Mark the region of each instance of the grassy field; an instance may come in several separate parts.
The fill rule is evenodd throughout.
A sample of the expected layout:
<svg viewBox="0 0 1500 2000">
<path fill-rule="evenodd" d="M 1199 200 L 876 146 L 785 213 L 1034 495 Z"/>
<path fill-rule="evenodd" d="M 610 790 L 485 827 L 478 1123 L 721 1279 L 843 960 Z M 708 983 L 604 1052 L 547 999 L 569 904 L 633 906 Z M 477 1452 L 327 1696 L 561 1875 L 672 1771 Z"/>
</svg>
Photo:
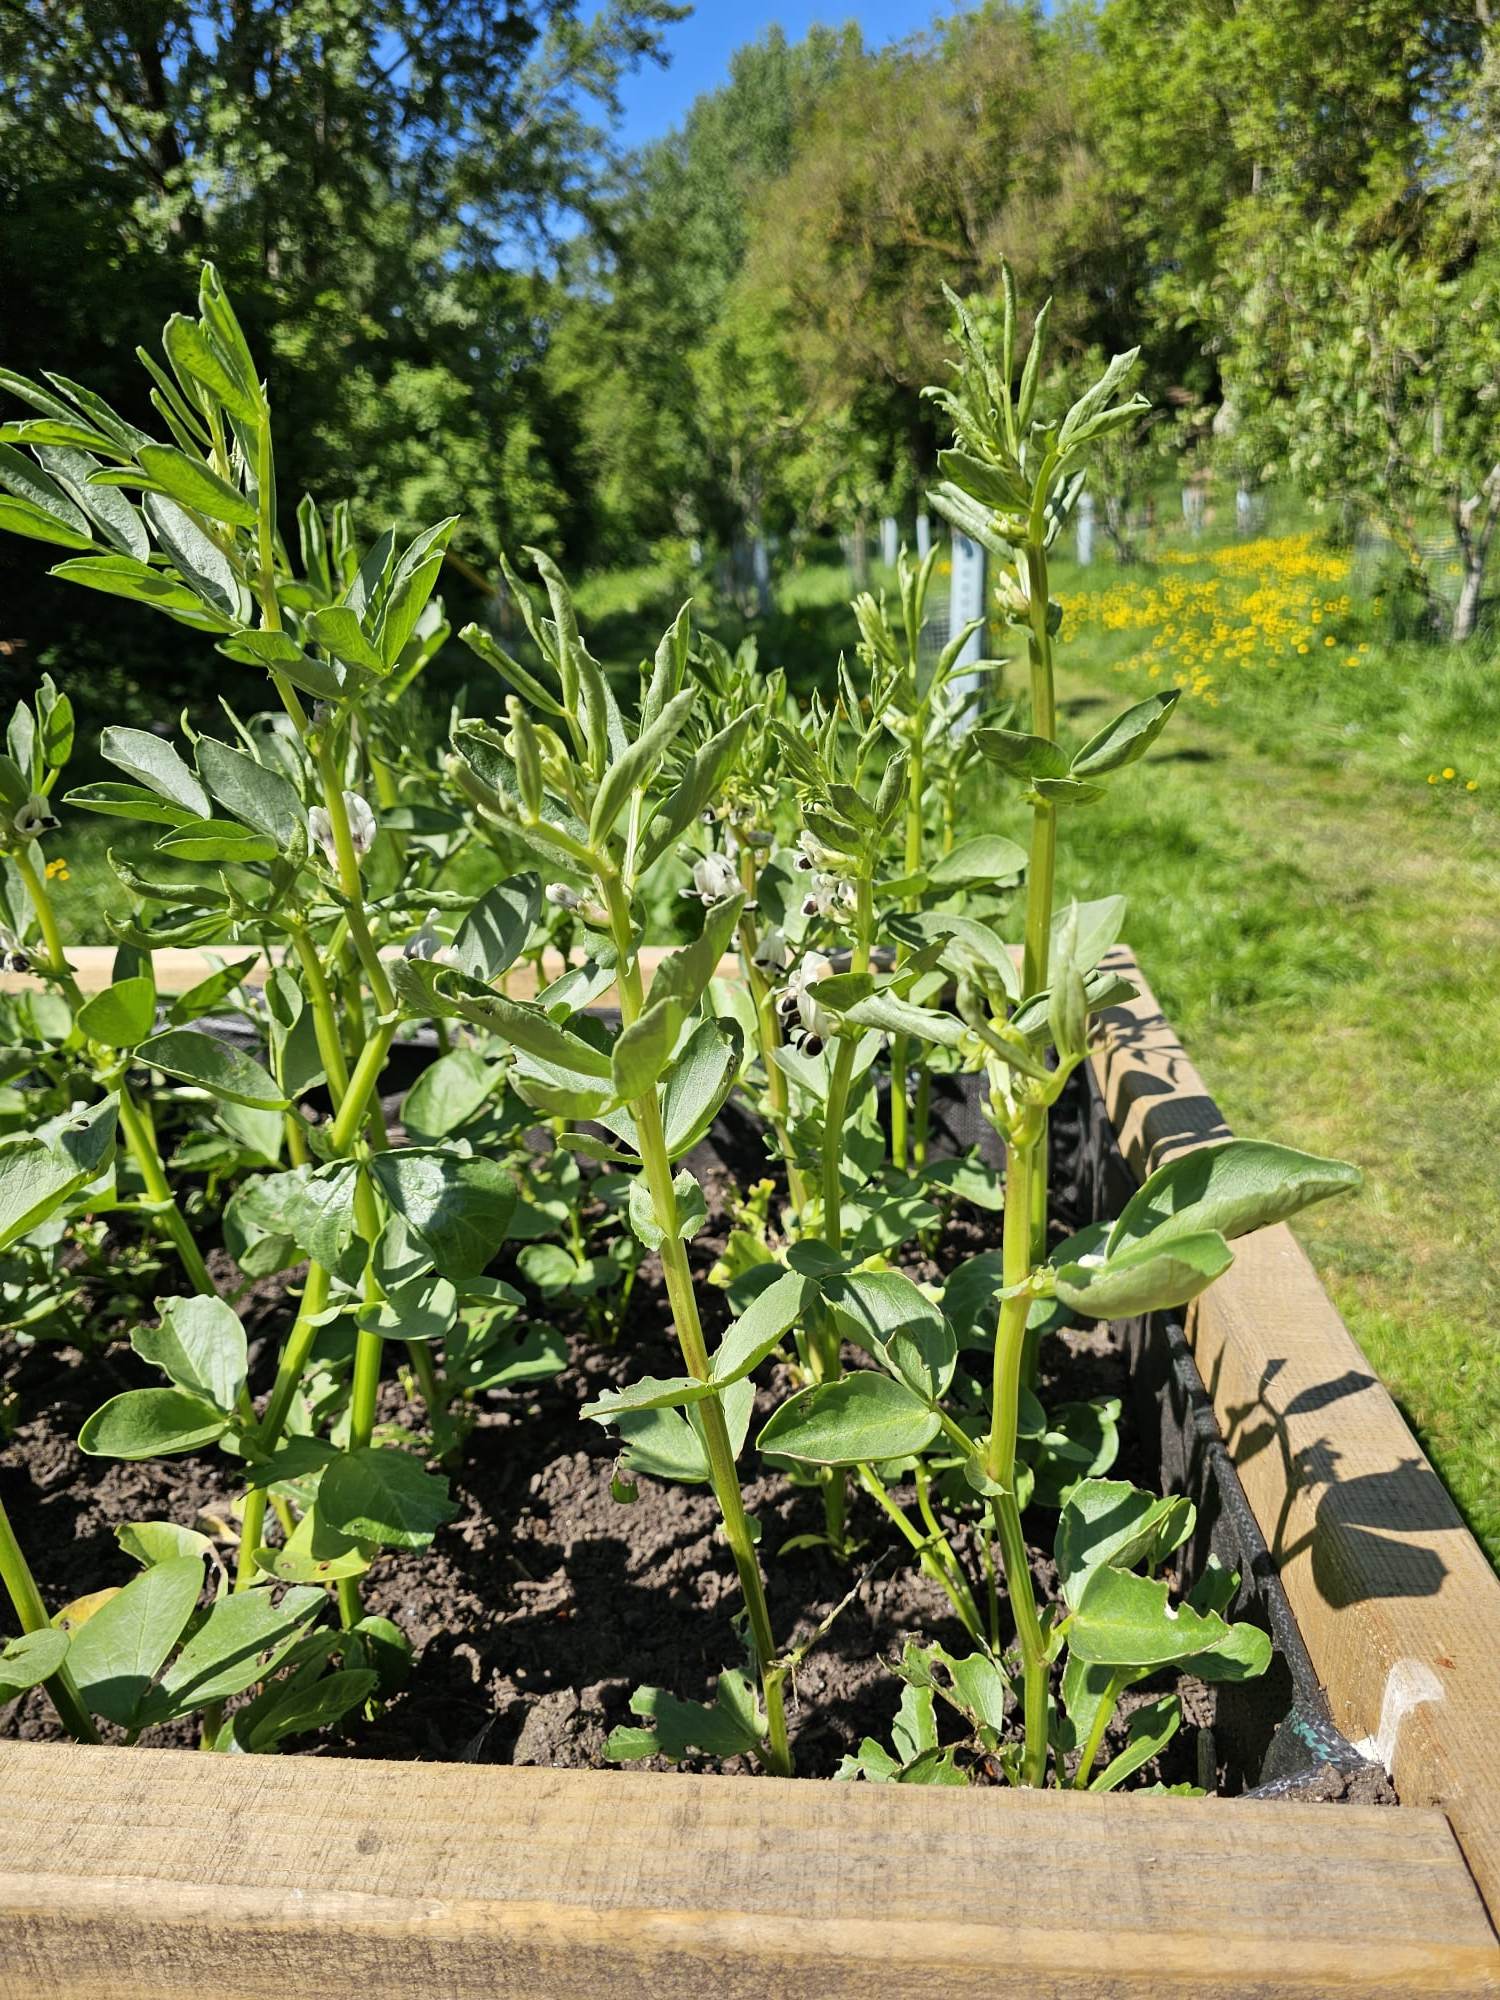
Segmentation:
<svg viewBox="0 0 1500 2000">
<path fill-rule="evenodd" d="M 1150 687 L 1186 684 L 1180 712 L 1148 763 L 1122 774 L 1104 804 L 1075 814 L 1064 826 L 1062 893 L 1129 895 L 1129 936 L 1157 992 L 1237 1130 L 1356 1159 L 1368 1173 L 1363 1197 L 1310 1215 L 1302 1237 L 1348 1323 L 1412 1421 L 1491 1556 L 1500 1562 L 1500 1100 L 1494 1060 L 1500 1029 L 1500 665 L 1484 642 L 1465 654 L 1392 636 L 1388 606 L 1350 579 L 1348 559 L 1298 530 L 1258 544 L 1164 541 L 1153 566 L 1056 564 L 1053 587 L 1067 605 L 1061 726 L 1080 737 Z M 761 656 L 806 685 L 855 640 L 840 569 L 812 564 L 785 580 L 776 617 L 760 632 Z M 579 595 L 601 657 L 624 665 L 650 651 L 671 608 L 653 571 L 599 578 Z M 74 938 L 99 937 L 111 890 L 103 849 L 121 828 L 69 825 L 70 882 L 58 885 L 61 912 Z M 975 802 L 975 815 L 1001 827 L 1017 811 L 997 792 Z"/>
</svg>

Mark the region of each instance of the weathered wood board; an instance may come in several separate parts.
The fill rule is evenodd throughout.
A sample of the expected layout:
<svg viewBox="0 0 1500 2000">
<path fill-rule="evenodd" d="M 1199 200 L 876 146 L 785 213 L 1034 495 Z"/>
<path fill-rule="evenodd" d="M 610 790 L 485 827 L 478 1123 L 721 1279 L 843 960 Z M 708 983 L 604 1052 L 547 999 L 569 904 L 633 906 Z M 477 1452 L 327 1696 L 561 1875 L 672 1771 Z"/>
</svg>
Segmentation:
<svg viewBox="0 0 1500 2000">
<path fill-rule="evenodd" d="M 208 1992 L 218 2000 L 338 2000 L 431 1994 L 434 2000 L 569 2000 L 587 1993 L 666 2000 L 778 2000 L 781 1995 L 936 2000 L 1314 2000 L 1500 1993 L 1500 1953 L 1442 1814 L 1434 1812 L 827 1784 L 750 1779 L 260 1758 L 7 1746 L 0 1760 L 0 2000 L 163 2000 Z"/>
</svg>

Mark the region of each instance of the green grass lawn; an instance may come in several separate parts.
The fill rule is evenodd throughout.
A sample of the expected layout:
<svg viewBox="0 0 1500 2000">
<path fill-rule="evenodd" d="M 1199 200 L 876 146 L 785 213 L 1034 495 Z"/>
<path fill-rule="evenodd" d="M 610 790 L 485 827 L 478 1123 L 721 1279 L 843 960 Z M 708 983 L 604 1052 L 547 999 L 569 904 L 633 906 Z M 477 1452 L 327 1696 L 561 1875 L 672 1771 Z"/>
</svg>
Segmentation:
<svg viewBox="0 0 1500 2000">
<path fill-rule="evenodd" d="M 1077 740 L 1118 708 L 1213 652 L 1211 688 L 1186 699 L 1151 759 L 1117 777 L 1104 804 L 1071 814 L 1064 825 L 1061 893 L 1129 895 L 1129 937 L 1154 988 L 1236 1130 L 1356 1159 L 1368 1174 L 1363 1196 L 1311 1214 L 1299 1232 L 1339 1308 L 1412 1422 L 1491 1556 L 1500 1562 L 1500 1093 L 1494 1079 L 1500 1000 L 1500 660 L 1482 643 L 1466 653 L 1393 637 L 1380 603 L 1336 579 L 1292 574 L 1327 558 L 1285 558 L 1274 576 L 1235 579 L 1236 544 L 1166 540 L 1160 568 L 1057 562 L 1053 581 L 1082 637 L 1063 651 L 1061 728 Z M 839 567 L 811 562 L 785 581 L 777 615 L 759 631 L 761 657 L 807 687 L 856 639 Z M 650 652 L 672 610 L 664 574 L 643 569 L 586 582 L 579 603 L 601 658 L 624 667 Z M 104 849 L 138 831 L 72 816 L 62 843 L 72 878 L 58 887 L 59 912 L 73 940 L 102 938 L 104 910 L 119 903 Z M 973 816 L 1004 828 L 1019 812 L 993 788 Z M 1167 583 L 1158 631 L 1140 622 L 1145 593 Z M 1223 588 L 1229 641 L 1213 632 L 1217 589 Z M 744 628 L 729 616 L 717 628 L 731 644 Z"/>
</svg>

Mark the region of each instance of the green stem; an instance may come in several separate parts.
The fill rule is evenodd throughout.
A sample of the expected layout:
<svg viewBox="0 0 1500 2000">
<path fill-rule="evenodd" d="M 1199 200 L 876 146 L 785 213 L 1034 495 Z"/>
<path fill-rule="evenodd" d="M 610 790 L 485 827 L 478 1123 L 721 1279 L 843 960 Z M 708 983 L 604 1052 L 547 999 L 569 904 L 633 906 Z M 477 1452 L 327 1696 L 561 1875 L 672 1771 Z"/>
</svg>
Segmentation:
<svg viewBox="0 0 1500 2000">
<path fill-rule="evenodd" d="M 929 1537 L 924 1537 L 884 1486 L 873 1466 L 862 1462 L 855 1467 L 856 1476 L 865 1490 L 894 1524 L 917 1556 L 920 1569 L 943 1590 L 960 1622 L 977 1645 L 986 1644 L 978 1612 L 966 1582 L 959 1571 L 943 1560 Z M 946 1540 L 939 1535 L 938 1540 L 946 1552 Z"/>
<path fill-rule="evenodd" d="M 315 756 L 335 850 L 336 865 L 351 936 L 379 1016 L 391 1015 L 395 1007 L 395 997 L 372 937 L 364 904 L 358 856 L 355 852 L 341 778 L 327 744 L 318 742 Z"/>
<path fill-rule="evenodd" d="M 1008 1295 L 1002 1299 L 996 1336 L 991 1401 L 991 1429 L 985 1453 L 985 1472 L 1001 1490 L 992 1499 L 992 1523 L 1000 1545 L 1023 1667 L 1025 1726 L 1023 1769 L 1026 1784 L 1042 1784 L 1046 1769 L 1048 1676 L 1045 1649 L 1015 1493 L 1015 1474 L 1020 1382 L 1031 1296 L 1025 1282 L 1031 1271 L 1030 1160 L 1036 1137 L 1023 1122 L 1009 1134 L 1002 1256 L 1002 1283 Z"/>
<path fill-rule="evenodd" d="M 0 1502 L 0 1576 L 24 1635 L 46 1629 L 50 1624 L 42 1598 L 3 1504 Z M 79 1742 L 96 1743 L 101 1739 L 82 1703 L 66 1662 L 44 1684 L 64 1727 Z"/>
<path fill-rule="evenodd" d="M 765 1761 L 776 1775 L 790 1776 L 792 1767 L 785 1715 L 784 1669 L 778 1662 L 769 1611 L 720 1394 L 705 1396 L 696 1406 L 709 1461 L 710 1478 L 742 1589 L 767 1713 L 769 1745 Z M 678 1232 L 677 1203 L 657 1093 L 654 1088 L 631 1104 L 643 1167 L 658 1227 L 663 1231 L 660 1258 L 679 1345 L 687 1371 L 700 1381 L 708 1378 L 710 1367 L 685 1246 Z M 599 879 L 610 915 L 612 932 L 620 956 L 619 989 L 622 1017 L 627 1026 L 639 1017 L 644 999 L 639 964 L 631 948 L 632 928 L 628 898 L 618 875 L 601 873 Z"/>
<path fill-rule="evenodd" d="M 765 1074 L 770 1121 L 784 1162 L 791 1205 L 799 1220 L 805 1214 L 807 1191 L 801 1168 L 793 1157 L 789 1137 L 790 1111 L 788 1079 L 774 1055 L 781 1042 L 771 985 L 753 960 L 758 941 L 754 920 L 746 914 L 740 922 L 740 944 L 746 976 L 755 1007 L 759 1050 Z M 746 850 L 749 863 L 742 875 L 753 875 L 753 861 Z"/>
<path fill-rule="evenodd" d="M 1124 1673 L 1116 1672 L 1110 1676 L 1106 1690 L 1099 1703 L 1072 1782 L 1073 1789 L 1086 1789 L 1106 1731 L 1114 1712 L 1125 1681 Z"/>
<path fill-rule="evenodd" d="M 218 1291 L 190 1229 L 173 1196 L 153 1130 L 144 1111 L 136 1103 L 121 1072 L 115 1085 L 120 1129 L 143 1180 L 148 1198 L 158 1212 L 158 1219 L 175 1246 L 188 1279 L 198 1293 L 217 1298 Z"/>
<path fill-rule="evenodd" d="M 23 845 L 11 855 L 35 912 L 49 960 L 45 971 L 62 984 L 75 1011 L 82 1002 L 82 996 L 64 954 L 60 932 L 43 875 L 38 873 Z"/>
<path fill-rule="evenodd" d="M 844 1130 L 857 1043 L 853 1036 L 841 1035 L 836 1042 L 826 1105 L 821 1165 L 823 1236 L 834 1251 L 842 1249 L 842 1183 L 841 1172 Z"/>
<path fill-rule="evenodd" d="M 270 1455 L 280 1440 L 318 1330 L 317 1322 L 329 1303 L 331 1275 L 321 1263 L 309 1263 L 300 1311 L 281 1353 L 271 1394 L 255 1435 L 256 1448 L 264 1455 Z M 263 1486 L 247 1490 L 243 1503 L 240 1547 L 234 1587 L 237 1593 L 249 1588 L 258 1576 L 252 1555 L 263 1540 L 267 1493 Z"/>
<path fill-rule="evenodd" d="M 1046 988 L 1050 974 L 1050 945 L 1055 893 L 1057 814 L 1054 806 L 1038 799 L 1034 807 L 1027 878 L 1025 934 L 1022 975 L 1023 998 L 1029 998 Z M 1030 611 L 1031 731 L 1051 741 L 1056 733 L 1055 688 L 1051 634 L 1048 625 L 1049 580 L 1046 553 L 1038 541 L 1027 549 L 1027 576 Z M 1041 1170 L 1030 1188 L 1030 1230 L 1033 1261 L 1040 1261 L 1045 1257 L 1047 1213 L 1045 1118 L 1040 1149 Z"/>
</svg>

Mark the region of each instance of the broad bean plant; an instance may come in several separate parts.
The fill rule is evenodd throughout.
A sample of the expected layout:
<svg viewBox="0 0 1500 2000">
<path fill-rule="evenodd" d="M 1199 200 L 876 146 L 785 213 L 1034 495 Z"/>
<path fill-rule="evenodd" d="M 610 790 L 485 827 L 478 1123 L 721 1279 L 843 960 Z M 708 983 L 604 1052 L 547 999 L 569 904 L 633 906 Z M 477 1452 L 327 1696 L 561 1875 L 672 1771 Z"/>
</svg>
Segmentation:
<svg viewBox="0 0 1500 2000">
<path fill-rule="evenodd" d="M 1239 1580 L 1214 1566 L 1183 1596 L 1171 1564 L 1195 1525 L 1191 1503 L 1112 1479 L 1119 1405 L 1041 1403 L 1039 1345 L 1060 1328 L 1183 1306 L 1229 1265 L 1233 1238 L 1356 1185 L 1355 1169 L 1264 1143 L 1227 1141 L 1158 1170 L 1115 1217 L 1058 1242 L 1049 1191 L 1048 1116 L 1088 1052 L 1091 1018 L 1134 990 L 1112 963 L 1124 902 L 1058 903 L 1058 836 L 1168 725 L 1172 694 L 1137 703 L 1080 745 L 1059 736 L 1047 560 L 1100 444 L 1140 415 L 1125 354 L 1066 411 L 1040 406 L 1045 308 L 1020 366 L 1010 278 L 993 341 L 954 299 L 960 362 L 937 400 L 955 432 L 932 504 L 1005 566 L 997 607 L 1028 659 L 1025 711 L 998 702 L 1000 660 L 963 661 L 974 626 L 927 643 L 934 556 L 898 563 L 895 596 L 856 599 L 857 648 L 804 705 L 748 643 L 733 655 L 679 614 L 637 675 L 606 670 L 587 646 L 565 579 L 545 551 L 501 567 L 524 638 L 472 624 L 459 637 L 498 679 L 488 717 L 455 713 L 437 754 L 409 728 L 411 686 L 450 634 L 437 585 L 455 520 L 359 546 L 348 509 L 300 500 L 286 540 L 268 391 L 211 266 L 194 315 L 168 321 L 160 360 L 142 350 L 159 436 L 138 428 L 77 383 L 0 376 L 31 414 L 0 429 L 0 526 L 63 549 L 53 573 L 188 625 L 226 660 L 221 724 L 172 737 L 109 727 L 98 750 L 115 777 L 59 790 L 75 736 L 68 697 L 47 678 L 13 716 L 0 766 L 0 947 L 31 988 L 8 998 L 0 1122 L 0 1285 L 17 1338 L 75 1337 L 89 1314 L 67 1287 L 110 1231 L 128 1244 L 110 1293 L 144 1376 L 86 1419 L 80 1449 L 120 1460 L 220 1451 L 240 1491 L 231 1546 L 171 1519 L 117 1525 L 136 1573 L 50 1614 L 10 1521 L 0 1513 L 0 1571 L 20 1633 L 0 1654 L 0 1699 L 42 1683 L 75 1736 L 193 1722 L 207 1748 L 261 1751 L 385 1701 L 410 1669 L 402 1633 L 366 1610 L 361 1583 L 374 1562 L 413 1560 L 456 1512 L 447 1483 L 481 1393 L 557 1375 L 568 1348 L 530 1299 L 629 1354 L 642 1264 L 659 1265 L 676 1361 L 600 1394 L 583 1412 L 617 1441 L 616 1498 L 664 1480 L 707 1488 L 739 1581 L 742 1657 L 725 1661 L 712 1704 L 641 1687 L 611 1756 L 742 1756 L 779 1775 L 795 1766 L 790 1692 L 815 1632 L 774 1630 L 747 1481 L 769 1468 L 808 1490 L 811 1543 L 854 1592 L 870 1540 L 883 1534 L 940 1589 L 969 1650 L 908 1646 L 891 1749 L 868 1739 L 840 1775 L 877 1781 L 1116 1785 L 1148 1763 L 1181 1723 L 1175 1693 L 1134 1706 L 1118 1752 L 1097 1768 L 1122 1693 L 1168 1667 L 1213 1681 L 1264 1671 L 1266 1635 L 1227 1617 Z M 64 806 L 129 822 L 112 983 L 85 996 L 62 944 L 46 853 Z M 711 1270 L 692 1246 L 711 1213 L 692 1161 L 733 1092 L 761 1118 L 765 1176 L 730 1200 L 728 1242 Z M 1004 1147 L 1004 1174 L 933 1143 L 934 1092 L 975 1090 Z M 297 1305 L 258 1372 L 240 1311 L 249 1283 L 281 1274 Z M 396 1038 L 432 1028 L 437 1054 L 400 1100 L 382 1092 Z M 159 992 L 153 954 L 173 944 L 200 948 L 217 967 L 188 994 Z M 1000 1245 L 953 1265 L 944 1228 L 957 1203 L 990 1217 Z M 685 897 L 690 941 L 662 953 L 646 935 L 665 881 Z M 1040 1601 L 1030 1567 L 1043 1519 L 1052 1520 L 1058 1599 Z M 1001 795 L 1000 829 L 958 838 L 963 801 Z"/>
</svg>

